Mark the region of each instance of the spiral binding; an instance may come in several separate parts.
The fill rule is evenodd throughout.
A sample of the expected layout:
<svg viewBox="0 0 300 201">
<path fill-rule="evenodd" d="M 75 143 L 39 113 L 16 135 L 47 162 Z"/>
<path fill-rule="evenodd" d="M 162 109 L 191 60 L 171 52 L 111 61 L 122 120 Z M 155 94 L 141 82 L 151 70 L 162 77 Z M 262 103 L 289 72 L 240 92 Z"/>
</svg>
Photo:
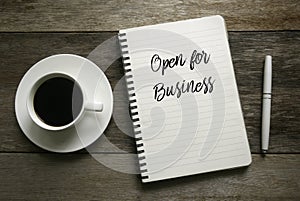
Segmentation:
<svg viewBox="0 0 300 201">
<path fill-rule="evenodd" d="M 146 158 L 141 130 L 140 120 L 138 117 L 138 109 L 136 96 L 134 92 L 135 90 L 132 70 L 131 67 L 131 60 L 130 58 L 128 45 L 127 41 L 126 32 L 124 32 L 120 31 L 118 35 L 119 42 L 120 44 L 123 61 L 123 64 L 124 68 L 128 94 L 129 98 L 129 105 L 131 116 L 133 122 L 133 126 L 136 143 L 137 150 L 140 169 L 142 180 L 144 182 L 148 180 L 146 179 L 149 179 L 147 168 Z"/>
</svg>

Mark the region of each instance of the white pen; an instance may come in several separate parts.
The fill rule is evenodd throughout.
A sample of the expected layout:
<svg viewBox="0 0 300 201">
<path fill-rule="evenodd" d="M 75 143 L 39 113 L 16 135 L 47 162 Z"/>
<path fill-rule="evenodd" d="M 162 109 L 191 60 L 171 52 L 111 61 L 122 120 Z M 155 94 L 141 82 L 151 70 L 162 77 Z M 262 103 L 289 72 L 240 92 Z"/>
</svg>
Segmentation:
<svg viewBox="0 0 300 201">
<path fill-rule="evenodd" d="M 265 58 L 264 75 L 263 92 L 262 119 L 262 128 L 261 132 L 262 138 L 262 146 L 261 148 L 263 153 L 267 153 L 269 143 L 269 139 L 271 111 L 271 97 L 272 77 L 272 57 L 268 55 Z"/>
</svg>

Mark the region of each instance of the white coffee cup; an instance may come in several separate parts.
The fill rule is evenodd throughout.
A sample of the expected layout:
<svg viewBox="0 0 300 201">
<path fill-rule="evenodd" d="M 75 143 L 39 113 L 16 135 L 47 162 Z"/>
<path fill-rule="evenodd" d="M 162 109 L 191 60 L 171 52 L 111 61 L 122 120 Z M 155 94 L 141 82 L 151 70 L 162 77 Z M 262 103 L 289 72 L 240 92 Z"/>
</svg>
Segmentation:
<svg viewBox="0 0 300 201">
<path fill-rule="evenodd" d="M 103 111 L 103 103 L 99 102 L 90 102 L 88 101 L 83 88 L 82 87 L 73 77 L 64 73 L 58 72 L 53 72 L 51 73 L 43 76 L 36 81 L 33 85 L 31 89 L 26 101 L 27 109 L 29 113 L 29 115 L 35 124 L 36 124 L 42 128 L 45 129 L 52 131 L 57 131 L 61 130 L 66 129 L 78 123 L 83 116 L 86 111 L 99 112 Z M 40 87 L 44 83 L 49 80 L 53 79 L 51 78 L 63 78 L 71 81 L 75 83 L 74 84 L 78 89 L 79 93 L 81 93 L 82 100 L 81 101 L 82 103 L 77 110 L 79 111 L 73 118 L 71 122 L 66 123 L 65 125 L 61 125 L 57 126 L 50 125 L 41 118 L 39 114 L 38 114 L 34 105 L 34 101 L 37 91 Z"/>
</svg>

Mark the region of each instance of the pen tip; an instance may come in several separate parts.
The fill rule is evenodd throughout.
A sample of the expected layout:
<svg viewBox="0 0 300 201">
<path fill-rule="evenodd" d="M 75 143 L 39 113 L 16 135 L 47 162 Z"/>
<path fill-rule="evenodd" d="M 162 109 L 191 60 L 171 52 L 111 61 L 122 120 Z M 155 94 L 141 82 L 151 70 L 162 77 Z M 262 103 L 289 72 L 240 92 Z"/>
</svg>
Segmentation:
<svg viewBox="0 0 300 201">
<path fill-rule="evenodd" d="M 267 59 L 271 59 L 273 57 L 270 55 L 266 55 L 265 58 Z"/>
<path fill-rule="evenodd" d="M 267 153 L 267 150 L 262 150 L 262 153 L 265 154 Z"/>
</svg>

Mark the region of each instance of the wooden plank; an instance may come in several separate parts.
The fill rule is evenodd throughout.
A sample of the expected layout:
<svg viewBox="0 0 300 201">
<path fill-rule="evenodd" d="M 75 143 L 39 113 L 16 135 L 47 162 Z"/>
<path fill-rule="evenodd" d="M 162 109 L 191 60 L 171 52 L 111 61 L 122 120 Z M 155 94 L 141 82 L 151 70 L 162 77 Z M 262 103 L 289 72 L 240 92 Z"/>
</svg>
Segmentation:
<svg viewBox="0 0 300 201">
<path fill-rule="evenodd" d="M 263 63 L 264 57 L 267 53 L 273 55 L 273 97 L 271 130 L 270 153 L 300 153 L 300 148 L 299 133 L 300 123 L 298 119 L 300 112 L 300 106 L 294 102 L 300 99 L 300 70 L 298 67 L 300 63 L 299 54 L 300 31 L 285 31 L 283 32 L 229 32 L 229 36 L 232 54 L 247 130 L 252 153 L 258 153 L 260 150 L 260 131 L 262 79 Z M 0 99 L 1 103 L 0 112 L 0 152 L 40 152 L 44 151 L 38 148 L 28 141 L 19 128 L 15 119 L 14 108 L 14 103 L 15 93 L 19 82 L 26 71 L 35 63 L 41 59 L 53 54 L 64 53 L 71 53 L 86 56 L 99 44 L 115 35 L 117 32 L 101 32 L 99 33 L 1 33 L 0 36 Z M 110 141 L 124 151 L 131 152 L 135 152 L 135 144 L 134 140 L 123 133 L 119 128 L 113 118 L 105 134 Z M 105 72 L 113 88 L 122 77 L 123 73 L 121 61 L 118 60 Z M 130 126 L 130 122 L 126 122 L 127 108 L 123 103 L 126 99 L 126 95 L 114 101 L 114 111 L 118 111 L 120 116 L 124 115 L 124 119 L 123 124 Z M 95 146 L 104 151 L 111 151 L 100 139 Z"/>
<path fill-rule="evenodd" d="M 257 0 L 253 1 L 233 0 L 229 0 L 221 1 L 217 0 L 209 1 L 199 1 L 195 0 L 183 1 L 178 0 L 174 1 L 163 0 L 157 1 L 133 1 L 135 0 L 123 1 L 114 0 L 112 1 L 98 1 L 90 0 L 84 1 L 76 0 L 70 1 L 64 0 L 55 2 L 48 0 L 35 1 L 35 0 L 26 1 L 8 0 L 2 0 L 0 3 L 0 32 L 37 32 L 70 31 L 115 31 L 126 28 L 194 18 L 218 14 L 224 16 L 230 31 L 253 30 L 300 30 L 300 8 L 298 0 L 279 1 L 281 0 L 271 1 Z"/>
<path fill-rule="evenodd" d="M 300 166 L 300 155 L 287 154 L 281 155 L 269 155 L 264 158 L 259 155 L 253 155 L 253 162 L 250 167 L 216 172 L 185 177 L 145 184 L 142 184 L 139 176 L 121 173 L 112 170 L 102 165 L 93 159 L 87 154 L 2 154 L 0 156 L 0 200 L 7 200 L 105 200 L 194 200 L 300 200 L 299 184 Z"/>
</svg>

